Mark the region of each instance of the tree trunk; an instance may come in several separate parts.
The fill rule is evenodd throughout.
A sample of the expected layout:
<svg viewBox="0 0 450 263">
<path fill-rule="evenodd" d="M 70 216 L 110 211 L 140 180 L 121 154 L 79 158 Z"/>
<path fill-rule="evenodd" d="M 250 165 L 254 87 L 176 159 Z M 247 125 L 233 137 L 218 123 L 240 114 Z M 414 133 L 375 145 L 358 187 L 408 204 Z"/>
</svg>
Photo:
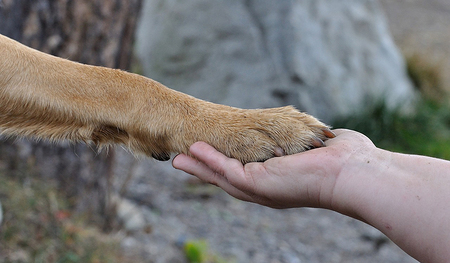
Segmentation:
<svg viewBox="0 0 450 263">
<path fill-rule="evenodd" d="M 36 49 L 61 57 L 87 64 L 98 65 L 114 68 L 126 69 L 130 67 L 135 28 L 142 0 L 133 0 L 127 1 L 115 0 L 4 0 L 0 2 L 0 33 Z M 114 160 L 114 152 L 111 148 L 108 152 L 99 153 L 87 145 L 55 145 L 44 142 L 32 142 L 24 140 L 6 140 L 0 146 L 1 159 L 8 165 L 7 172 L 11 174 L 24 174 L 24 170 L 45 178 L 57 178 L 61 189 L 66 192 L 68 196 L 76 198 L 76 210 L 83 213 L 88 212 L 91 218 L 100 221 L 106 229 L 111 226 L 114 210 L 110 202 L 111 184 Z"/>
</svg>

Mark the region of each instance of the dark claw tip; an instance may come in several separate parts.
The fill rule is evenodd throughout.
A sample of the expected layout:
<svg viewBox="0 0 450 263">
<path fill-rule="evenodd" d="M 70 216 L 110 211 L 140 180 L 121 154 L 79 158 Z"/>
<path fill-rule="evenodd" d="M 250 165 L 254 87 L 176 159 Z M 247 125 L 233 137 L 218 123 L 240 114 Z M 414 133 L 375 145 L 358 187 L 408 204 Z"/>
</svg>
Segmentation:
<svg viewBox="0 0 450 263">
<path fill-rule="evenodd" d="M 162 161 L 166 161 L 170 160 L 170 154 L 166 153 L 152 153 L 152 157 L 157 160 Z"/>
</svg>

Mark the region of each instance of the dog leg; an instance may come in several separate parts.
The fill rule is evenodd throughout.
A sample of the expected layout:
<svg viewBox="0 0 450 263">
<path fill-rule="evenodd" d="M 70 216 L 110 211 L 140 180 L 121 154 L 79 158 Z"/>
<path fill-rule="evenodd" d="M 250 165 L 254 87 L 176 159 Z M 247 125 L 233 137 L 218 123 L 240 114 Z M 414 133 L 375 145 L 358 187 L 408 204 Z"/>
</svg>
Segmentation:
<svg viewBox="0 0 450 263">
<path fill-rule="evenodd" d="M 27 47 L 15 41 L 0 35 L 0 48 L 3 52 L 0 58 L 0 128 L 4 134 L 42 138 L 54 141 L 65 140 L 91 142 L 101 145 L 120 143 L 125 145 L 134 151 L 142 152 L 159 160 L 168 160 L 171 153 L 187 153 L 190 145 L 197 141 L 206 141 L 228 156 L 236 158 L 243 162 L 262 161 L 275 156 L 295 153 L 323 145 L 323 140 L 333 136 L 328 127 L 311 116 L 300 112 L 291 107 L 264 109 L 246 110 L 210 103 L 170 89 L 155 81 L 138 75 L 119 70 L 81 64 L 49 55 Z"/>
</svg>

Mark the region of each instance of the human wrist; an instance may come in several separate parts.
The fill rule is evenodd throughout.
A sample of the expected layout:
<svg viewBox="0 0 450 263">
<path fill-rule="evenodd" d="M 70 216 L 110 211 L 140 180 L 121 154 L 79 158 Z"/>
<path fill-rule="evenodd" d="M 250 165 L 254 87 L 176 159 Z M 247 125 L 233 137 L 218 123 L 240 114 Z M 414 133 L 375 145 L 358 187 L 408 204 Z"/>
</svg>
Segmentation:
<svg viewBox="0 0 450 263">
<path fill-rule="evenodd" d="M 336 181 L 330 206 L 331 209 L 341 213 L 360 220 L 366 222 L 368 207 L 372 205 L 373 200 L 380 188 L 383 188 L 387 171 L 391 165 L 393 157 L 393 153 L 373 146 L 371 147 L 364 147 L 350 152 L 346 155 L 341 156 L 342 167 L 336 177 Z"/>
</svg>

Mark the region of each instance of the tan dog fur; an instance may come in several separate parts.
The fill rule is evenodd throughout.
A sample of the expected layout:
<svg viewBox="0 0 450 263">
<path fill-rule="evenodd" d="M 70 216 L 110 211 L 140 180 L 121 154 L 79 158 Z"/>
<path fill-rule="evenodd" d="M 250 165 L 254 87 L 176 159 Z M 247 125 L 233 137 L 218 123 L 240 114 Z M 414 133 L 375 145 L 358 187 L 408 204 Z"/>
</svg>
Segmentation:
<svg viewBox="0 0 450 263">
<path fill-rule="evenodd" d="M 171 153 L 187 153 L 190 145 L 197 141 L 205 141 L 228 156 L 236 158 L 242 162 L 261 161 L 274 156 L 297 153 L 310 148 L 321 146 L 323 140 L 333 136 L 328 127 L 311 116 L 299 112 L 292 107 L 246 110 L 210 103 L 170 89 L 155 81 L 138 75 L 118 70 L 81 64 L 46 54 L 25 46 L 0 34 L 0 126 L 2 133 L 10 135 L 29 136 L 49 139 L 53 141 L 62 140 L 93 142 L 100 146 L 115 143 L 123 144 L 133 151 L 141 152 L 160 160 L 168 160 Z"/>
</svg>

